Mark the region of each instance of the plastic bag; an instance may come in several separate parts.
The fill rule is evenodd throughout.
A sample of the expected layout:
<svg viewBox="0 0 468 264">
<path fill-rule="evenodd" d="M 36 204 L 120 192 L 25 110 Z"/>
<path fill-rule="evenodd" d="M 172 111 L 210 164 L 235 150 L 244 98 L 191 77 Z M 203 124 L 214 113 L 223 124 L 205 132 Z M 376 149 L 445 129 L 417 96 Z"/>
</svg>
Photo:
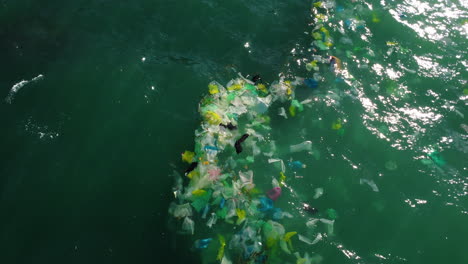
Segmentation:
<svg viewBox="0 0 468 264">
<path fill-rule="evenodd" d="M 182 225 L 182 230 L 188 233 L 189 234 L 193 235 L 194 233 L 195 224 L 194 223 L 189 217 L 185 217 L 183 222 Z"/>
<path fill-rule="evenodd" d="M 170 212 L 174 217 L 179 218 L 183 218 L 185 217 L 192 216 L 193 212 L 192 211 L 192 207 L 188 203 L 180 205 L 176 205 L 175 203 L 172 203 L 169 210 L 169 214 Z"/>
<path fill-rule="evenodd" d="M 291 145 L 290 148 L 290 152 L 293 152 L 310 151 L 312 150 L 312 142 L 310 141 L 305 141 L 303 142 L 295 145 Z"/>
</svg>

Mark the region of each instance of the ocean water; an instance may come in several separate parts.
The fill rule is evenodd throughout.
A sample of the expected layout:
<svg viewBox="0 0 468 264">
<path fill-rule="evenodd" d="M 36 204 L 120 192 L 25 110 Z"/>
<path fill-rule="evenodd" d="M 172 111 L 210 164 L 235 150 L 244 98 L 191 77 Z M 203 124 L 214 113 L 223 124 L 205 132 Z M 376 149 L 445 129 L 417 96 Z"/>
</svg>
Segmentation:
<svg viewBox="0 0 468 264">
<path fill-rule="evenodd" d="M 240 72 L 244 75 L 260 74 L 267 84 L 280 78 L 312 77 L 314 72 L 305 69 L 313 54 L 332 55 L 341 60 L 341 75 L 337 76 L 324 64 L 318 72 L 321 78 L 317 92 L 298 85 L 295 95 L 301 99 L 311 98 L 313 102 L 294 118 L 285 119 L 272 112 L 272 136 L 280 150 L 306 140 L 313 141 L 314 155 L 293 156 L 303 160 L 308 166 L 298 177 L 288 177 L 289 184 L 300 200 L 309 201 L 322 212 L 331 207 L 337 212 L 333 235 L 308 248 L 296 240 L 293 245 L 322 257 L 322 263 L 468 263 L 468 256 L 464 249 L 468 234 L 467 168 L 468 160 L 467 62 L 468 4 L 463 1 L 327 1 L 326 25 L 334 44 L 327 51 L 313 50 L 311 32 L 317 24 L 311 1 L 290 0 L 184 1 L 14 1 L 0 1 L 0 120 L 1 124 L 0 199 L 0 262 L 6 263 L 200 263 L 199 253 L 191 250 L 191 236 L 178 235 L 167 209 L 173 200 L 173 172 L 186 170 L 179 154 L 194 147 L 194 132 L 199 126 L 198 104 L 212 80 L 225 84 Z M 323 188 L 324 194 L 318 199 L 312 199 L 315 188 Z M 285 205 L 296 200 L 278 200 Z M 338 131 L 331 126 L 341 123 Z"/>
</svg>

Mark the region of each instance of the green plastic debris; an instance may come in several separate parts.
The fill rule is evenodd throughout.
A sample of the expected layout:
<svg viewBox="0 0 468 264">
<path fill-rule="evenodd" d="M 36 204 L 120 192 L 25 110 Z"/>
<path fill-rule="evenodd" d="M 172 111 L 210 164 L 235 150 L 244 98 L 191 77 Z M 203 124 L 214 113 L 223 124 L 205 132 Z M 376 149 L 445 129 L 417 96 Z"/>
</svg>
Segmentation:
<svg viewBox="0 0 468 264">
<path fill-rule="evenodd" d="M 387 161 L 385 164 L 385 168 L 388 170 L 392 171 L 397 169 L 398 167 L 395 161 Z"/>
<path fill-rule="evenodd" d="M 291 117 L 294 117 L 296 114 L 296 110 L 299 110 L 297 111 L 302 112 L 304 110 L 303 106 L 300 102 L 296 100 L 292 100 L 289 109 L 289 113 Z"/>
<path fill-rule="evenodd" d="M 191 163 L 193 162 L 195 157 L 195 153 L 190 151 L 184 151 L 186 152 L 182 153 L 182 161 L 183 161 L 190 164 Z"/>
<path fill-rule="evenodd" d="M 221 219 L 225 219 L 227 215 L 227 208 L 225 207 L 221 209 L 219 209 L 216 213 L 217 217 Z"/>
<path fill-rule="evenodd" d="M 338 218 L 338 214 L 337 214 L 336 210 L 335 210 L 331 208 L 329 209 L 327 209 L 326 212 L 329 218 L 333 220 L 337 219 Z"/>
<path fill-rule="evenodd" d="M 245 89 L 255 94 L 256 95 L 258 95 L 258 93 L 257 89 L 254 85 L 250 84 L 246 84 L 245 87 Z"/>
<path fill-rule="evenodd" d="M 321 40 L 317 40 L 315 41 L 314 42 L 315 46 L 321 50 L 329 50 L 329 46 L 325 44 L 326 43 Z"/>
<path fill-rule="evenodd" d="M 225 240 L 224 236 L 218 234 L 219 244 L 220 242 L 220 247 L 219 247 L 216 259 L 218 260 L 222 260 L 224 256 L 224 252 L 226 244 L 226 240 Z"/>
<path fill-rule="evenodd" d="M 441 157 L 439 152 L 435 151 L 434 151 L 428 155 L 435 164 L 439 166 L 444 166 L 446 163 L 446 161 Z"/>
<path fill-rule="evenodd" d="M 211 197 L 212 192 L 210 189 L 209 191 L 205 191 L 205 192 L 199 195 L 194 195 L 193 201 L 191 204 L 194 209 L 198 212 L 201 212 L 206 206 L 208 204 Z"/>
<path fill-rule="evenodd" d="M 211 94 L 215 94 L 219 93 L 219 90 L 217 85 L 212 83 L 211 82 L 208 86 L 209 92 Z"/>
<path fill-rule="evenodd" d="M 318 32 L 314 32 L 313 31 L 312 36 L 315 40 L 322 40 L 322 34 Z"/>
<path fill-rule="evenodd" d="M 297 100 L 292 100 L 291 102 L 291 106 L 292 105 L 297 108 L 299 112 L 302 112 L 304 109 L 303 105 Z"/>
</svg>

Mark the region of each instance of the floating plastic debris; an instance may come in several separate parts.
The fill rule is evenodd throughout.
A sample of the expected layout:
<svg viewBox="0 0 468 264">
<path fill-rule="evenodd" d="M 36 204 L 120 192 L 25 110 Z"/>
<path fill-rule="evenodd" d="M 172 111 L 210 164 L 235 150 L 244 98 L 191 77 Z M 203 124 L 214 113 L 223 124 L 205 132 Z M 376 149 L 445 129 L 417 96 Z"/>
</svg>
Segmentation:
<svg viewBox="0 0 468 264">
<path fill-rule="evenodd" d="M 306 168 L 307 166 L 300 161 L 290 161 L 289 163 L 288 161 L 288 166 L 293 170 L 298 170 Z"/>
<path fill-rule="evenodd" d="M 305 141 L 301 143 L 296 145 L 291 145 L 290 148 L 290 152 L 293 152 L 310 151 L 312 150 L 312 142 L 310 141 Z"/>
<path fill-rule="evenodd" d="M 15 96 L 19 91 L 21 89 L 25 86 L 30 83 L 33 83 L 43 79 L 44 77 L 44 75 L 40 74 L 39 75 L 35 77 L 30 80 L 23 80 L 15 84 L 10 90 L 10 91 L 8 95 L 5 99 L 6 102 L 10 104 L 12 103 Z"/>
<path fill-rule="evenodd" d="M 392 171 L 397 169 L 398 167 L 396 163 L 397 162 L 391 161 L 387 161 L 385 164 L 385 168 L 388 170 Z"/>
<path fill-rule="evenodd" d="M 366 179 L 360 179 L 360 183 L 361 185 L 365 184 L 369 185 L 374 192 L 379 192 L 379 188 L 377 186 L 374 181 Z"/>
<path fill-rule="evenodd" d="M 206 249 L 212 240 L 212 238 L 208 238 L 206 239 L 200 239 L 195 241 L 194 243 L 194 247 L 197 249 Z"/>
<path fill-rule="evenodd" d="M 315 189 L 315 193 L 313 197 L 315 199 L 316 199 L 320 198 L 323 194 L 324 193 L 324 189 L 322 188 L 317 188 Z"/>
</svg>

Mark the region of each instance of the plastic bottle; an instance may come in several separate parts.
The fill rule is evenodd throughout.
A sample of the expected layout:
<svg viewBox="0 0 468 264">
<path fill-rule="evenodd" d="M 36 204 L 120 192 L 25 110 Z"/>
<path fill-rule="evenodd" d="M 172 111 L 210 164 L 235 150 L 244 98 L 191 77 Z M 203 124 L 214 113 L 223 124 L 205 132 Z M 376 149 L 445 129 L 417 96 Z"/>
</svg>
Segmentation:
<svg viewBox="0 0 468 264">
<path fill-rule="evenodd" d="M 288 163 L 288 165 L 291 169 L 295 170 L 298 170 L 306 168 L 306 165 L 299 161 L 292 161 Z"/>
<path fill-rule="evenodd" d="M 217 219 L 217 215 L 213 212 L 211 215 L 210 219 L 207 221 L 207 225 L 210 229 L 215 223 L 216 225 Z"/>
</svg>

